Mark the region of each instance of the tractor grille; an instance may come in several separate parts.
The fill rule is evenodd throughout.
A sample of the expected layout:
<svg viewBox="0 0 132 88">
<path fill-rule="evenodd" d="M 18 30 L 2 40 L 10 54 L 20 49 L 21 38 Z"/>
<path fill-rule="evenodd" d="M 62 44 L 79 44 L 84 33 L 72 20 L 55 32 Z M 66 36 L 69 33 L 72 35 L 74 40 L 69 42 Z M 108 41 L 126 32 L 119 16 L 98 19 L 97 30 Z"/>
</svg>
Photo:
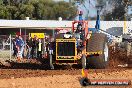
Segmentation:
<svg viewBox="0 0 132 88">
<path fill-rule="evenodd" d="M 75 42 L 57 42 L 57 52 L 58 56 L 75 56 Z"/>
</svg>

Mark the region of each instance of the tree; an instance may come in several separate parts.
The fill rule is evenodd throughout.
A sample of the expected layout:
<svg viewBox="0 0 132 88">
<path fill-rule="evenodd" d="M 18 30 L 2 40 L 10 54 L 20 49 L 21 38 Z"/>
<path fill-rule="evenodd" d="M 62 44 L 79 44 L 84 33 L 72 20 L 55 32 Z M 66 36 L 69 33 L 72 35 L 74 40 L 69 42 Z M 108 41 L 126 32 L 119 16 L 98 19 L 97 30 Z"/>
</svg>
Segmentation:
<svg viewBox="0 0 132 88">
<path fill-rule="evenodd" d="M 57 3 L 57 4 L 53 6 L 53 10 L 55 15 L 55 18 L 58 19 L 58 17 L 62 17 L 63 19 L 67 19 L 68 20 L 74 18 L 76 15 L 77 10 L 76 7 L 74 7 L 67 3 L 63 2 L 61 2 Z M 67 8 L 66 9 L 66 7 L 67 7 Z"/>
<path fill-rule="evenodd" d="M 41 20 L 56 20 L 61 16 L 62 18 L 70 20 L 71 19 L 75 17 L 76 15 L 77 8 L 73 5 L 69 3 L 63 1 L 61 2 L 55 2 L 51 0 L 1 0 L 0 3 L 1 4 L 2 2 L 2 5 L 0 5 L 0 11 L 1 9 L 0 15 L 0 19 L 19 19 L 17 20 L 24 19 L 28 16 L 29 17 L 32 19 Z"/>
<path fill-rule="evenodd" d="M 97 4 L 100 5 L 105 5 L 107 0 L 97 0 Z"/>
<path fill-rule="evenodd" d="M 0 0 L 0 19 L 8 19 L 9 17 L 9 12 L 7 8 L 8 7 L 5 7 L 3 0 Z"/>
<path fill-rule="evenodd" d="M 125 5 L 123 4 L 123 0 L 103 0 L 103 2 L 100 1 L 102 0 L 98 0 L 98 4 L 102 4 L 101 3 L 105 6 L 104 7 L 103 9 L 105 9 L 107 7 L 111 8 L 111 11 L 106 9 L 106 10 L 102 10 L 103 12 L 102 11 L 103 15 L 102 13 L 104 20 L 124 20 L 124 16 L 126 12 L 125 11 Z M 107 1 L 109 4 L 108 6 L 106 3 Z M 112 8 L 113 8 L 113 9 L 112 10 Z"/>
</svg>

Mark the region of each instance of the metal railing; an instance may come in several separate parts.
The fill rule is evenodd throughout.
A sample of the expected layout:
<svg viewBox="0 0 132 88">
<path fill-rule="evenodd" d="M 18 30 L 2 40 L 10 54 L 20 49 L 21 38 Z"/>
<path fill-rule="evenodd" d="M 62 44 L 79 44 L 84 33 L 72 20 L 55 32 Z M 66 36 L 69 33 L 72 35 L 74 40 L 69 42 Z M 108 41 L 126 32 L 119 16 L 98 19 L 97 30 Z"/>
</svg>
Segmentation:
<svg viewBox="0 0 132 88">
<path fill-rule="evenodd" d="M 13 59 L 17 58 L 13 56 L 14 51 L 13 46 L 13 39 L 15 39 L 15 36 L 9 35 L 0 35 L 0 59 L 3 59 L 1 60 L 6 59 Z M 27 59 L 28 50 L 26 46 L 26 39 L 28 39 L 28 36 L 24 36 L 24 34 L 22 37 L 25 43 L 24 46 L 24 53 L 23 51 L 24 55 L 23 53 L 25 59 L 26 57 Z M 45 39 L 42 40 L 43 44 L 42 54 L 46 53 L 45 52 L 45 47 L 44 49 L 45 43 Z"/>
<path fill-rule="evenodd" d="M 7 59 L 5 58 L 11 59 L 11 52 L 12 54 L 11 49 L 11 35 L 0 35 L 0 59 Z"/>
</svg>

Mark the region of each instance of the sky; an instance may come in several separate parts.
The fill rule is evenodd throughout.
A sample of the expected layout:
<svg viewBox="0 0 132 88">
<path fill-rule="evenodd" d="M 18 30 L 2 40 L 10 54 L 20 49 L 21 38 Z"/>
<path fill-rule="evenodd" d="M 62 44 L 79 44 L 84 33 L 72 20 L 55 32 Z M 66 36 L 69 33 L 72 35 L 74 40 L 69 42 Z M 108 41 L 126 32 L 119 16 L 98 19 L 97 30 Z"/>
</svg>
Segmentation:
<svg viewBox="0 0 132 88">
<path fill-rule="evenodd" d="M 69 2 L 69 0 L 65 0 L 63 1 Z"/>
<path fill-rule="evenodd" d="M 130 8 L 128 10 L 128 14 L 132 14 L 132 6 L 127 7 Z"/>
<path fill-rule="evenodd" d="M 96 16 L 97 10 L 96 11 L 95 4 L 96 4 L 96 0 L 90 0 L 91 2 L 90 2 L 91 4 L 89 4 L 89 0 L 86 0 L 84 5 L 80 5 L 78 4 L 79 8 L 78 9 L 80 10 L 83 11 L 84 17 L 87 15 L 91 17 L 95 17 Z M 69 0 L 64 0 L 64 1 L 68 2 Z M 84 5 L 87 7 L 85 8 Z M 89 11 L 89 14 L 88 14 L 88 11 Z M 87 9 L 86 8 L 87 8 Z"/>
</svg>

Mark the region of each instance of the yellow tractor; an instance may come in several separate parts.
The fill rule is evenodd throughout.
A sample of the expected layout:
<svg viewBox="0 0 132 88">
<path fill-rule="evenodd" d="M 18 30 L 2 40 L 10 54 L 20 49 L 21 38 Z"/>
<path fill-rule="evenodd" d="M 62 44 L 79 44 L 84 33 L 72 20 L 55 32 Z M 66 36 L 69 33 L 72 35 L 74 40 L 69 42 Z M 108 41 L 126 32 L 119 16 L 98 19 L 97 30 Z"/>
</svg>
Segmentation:
<svg viewBox="0 0 132 88">
<path fill-rule="evenodd" d="M 97 32 L 99 31 L 94 32 L 90 30 L 88 30 L 88 21 L 78 20 L 80 21 L 73 21 L 72 26 L 72 30 L 71 32 L 56 34 L 55 37 L 54 41 L 50 42 L 49 48 L 50 47 L 49 53 L 50 63 L 51 68 L 54 69 L 54 64 L 70 64 L 68 63 L 77 64 L 81 64 L 83 68 L 98 68 L 102 69 L 107 67 L 108 63 L 108 53 L 107 36 L 105 34 L 101 33 Z M 77 23 L 77 27 L 75 27 L 76 25 Z M 80 16 L 82 15 L 81 13 Z"/>
</svg>

